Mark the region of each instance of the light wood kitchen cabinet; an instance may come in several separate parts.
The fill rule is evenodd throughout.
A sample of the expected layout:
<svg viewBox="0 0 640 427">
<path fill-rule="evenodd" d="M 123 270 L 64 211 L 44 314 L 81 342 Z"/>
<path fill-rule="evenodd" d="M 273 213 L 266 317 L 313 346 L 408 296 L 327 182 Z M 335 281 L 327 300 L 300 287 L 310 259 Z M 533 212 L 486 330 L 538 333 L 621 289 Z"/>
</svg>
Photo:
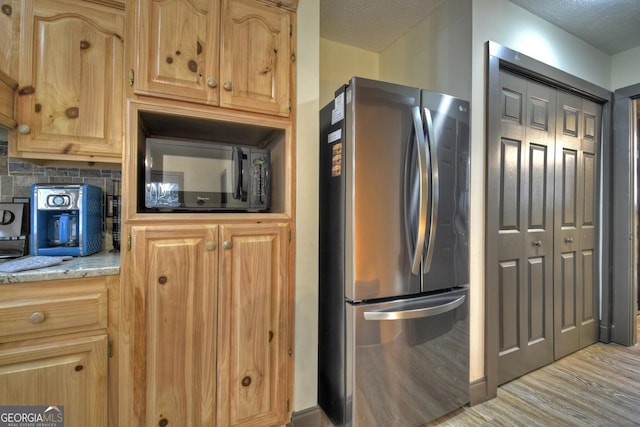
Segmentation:
<svg viewBox="0 0 640 427">
<path fill-rule="evenodd" d="M 108 319 L 107 297 L 108 287 L 117 281 L 117 275 L 116 279 L 96 278 L 21 283 L 0 286 L 0 405 L 24 405 L 63 406 L 65 426 L 74 427 L 94 426 L 107 427 L 108 393 L 107 389 L 108 365 Z"/>
<path fill-rule="evenodd" d="M 92 426 L 107 427 L 107 335 L 99 335 L 82 338 L 41 343 L 36 342 L 23 346 L 0 351 L 0 405 L 28 405 L 63 406 L 65 426 L 74 427 Z"/>
<path fill-rule="evenodd" d="M 19 15 L 14 8 L 14 0 L 0 0 L 0 70 L 15 80 L 17 77 L 17 71 L 16 56 L 13 51 L 15 45 L 14 40 L 19 36 Z"/>
<path fill-rule="evenodd" d="M 10 76 L 6 74 L 0 69 L 0 125 L 8 128 L 12 128 L 16 125 L 14 117 L 14 97 L 17 84 Z"/>
<path fill-rule="evenodd" d="M 130 81 L 137 94 L 162 97 L 260 113 L 289 116 L 292 87 L 292 69 L 294 61 L 294 12 L 278 6 L 278 2 L 263 2 L 252 0 L 138 0 L 133 26 L 136 36 L 134 59 L 136 71 L 131 70 Z M 290 1 L 286 6 L 293 8 Z"/>
<path fill-rule="evenodd" d="M 136 35 L 136 47 L 137 70 L 135 74 L 135 89 L 137 93 L 218 105 L 219 16 L 220 0 L 200 0 L 196 1 L 180 0 L 137 0 Z"/>
<path fill-rule="evenodd" d="M 13 0 L 0 0 L 0 125 L 8 128 L 12 128 L 16 126 L 15 118 L 14 99 L 15 91 L 17 87 L 16 74 L 17 67 L 14 60 L 13 47 L 13 39 L 17 37 L 18 29 L 16 23 L 17 19 L 14 13 Z"/>
<path fill-rule="evenodd" d="M 293 328 L 290 304 L 292 297 L 288 274 L 289 247 L 288 238 L 288 226 L 279 224 L 222 225 L 220 233 L 222 244 L 219 290 L 218 345 L 218 426 L 280 426 L 289 421 L 290 409 L 290 385 L 293 347 L 290 332 Z"/>
<path fill-rule="evenodd" d="M 134 302 L 127 317 L 133 319 L 132 359 L 123 378 L 127 380 L 126 393 L 132 393 L 132 399 L 121 399 L 121 424 L 141 426 L 173 425 L 190 426 L 275 426 L 285 424 L 289 417 L 290 384 L 292 367 L 291 318 L 288 254 L 290 250 L 287 235 L 290 226 L 281 224 L 221 225 L 140 225 L 132 227 L 131 284 Z"/>
<path fill-rule="evenodd" d="M 124 37 L 124 11 L 91 3 L 65 0 L 22 0 L 20 18 L 19 74 L 17 104 L 17 130 L 10 133 L 10 153 L 15 156 L 29 158 L 65 160 L 81 160 L 119 163 L 121 159 L 123 136 L 124 83 L 123 79 Z"/>
<path fill-rule="evenodd" d="M 217 315 L 217 226 L 175 227 L 140 227 L 132 229 L 133 273 L 132 277 L 135 303 L 133 349 L 134 354 L 133 377 L 133 402 L 134 419 L 128 423 L 122 410 L 120 415 L 122 425 L 150 426 L 167 425 L 192 426 L 215 426 L 216 315 Z"/>
<path fill-rule="evenodd" d="M 293 35 L 293 19 L 291 13 L 285 10 L 257 3 L 253 0 L 222 0 L 222 40 L 220 80 L 222 87 L 220 98 L 220 106 L 285 116 L 289 114 L 291 100 L 290 91 L 290 64 L 293 60 L 293 54 L 290 48 Z"/>
</svg>

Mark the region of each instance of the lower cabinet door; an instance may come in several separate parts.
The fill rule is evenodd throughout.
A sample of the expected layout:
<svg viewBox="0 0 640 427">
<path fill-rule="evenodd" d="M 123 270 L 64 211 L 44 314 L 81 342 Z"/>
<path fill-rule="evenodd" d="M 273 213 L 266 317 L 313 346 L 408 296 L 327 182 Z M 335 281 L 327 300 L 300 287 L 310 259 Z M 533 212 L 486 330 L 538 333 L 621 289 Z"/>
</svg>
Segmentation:
<svg viewBox="0 0 640 427">
<path fill-rule="evenodd" d="M 135 311 L 134 340 L 133 405 L 135 426 L 162 426 L 215 427 L 215 380 L 216 358 L 215 347 L 216 325 L 216 298 L 218 255 L 216 226 L 165 226 L 132 226 L 133 272 Z"/>
<path fill-rule="evenodd" d="M 222 242 L 219 289 L 218 340 L 218 426 L 254 426 L 259 427 L 283 425 L 287 423 L 289 415 L 291 353 L 289 304 L 290 300 L 288 269 L 289 244 L 287 235 L 289 227 L 285 224 L 221 225 L 220 236 Z"/>
<path fill-rule="evenodd" d="M 58 424 L 67 427 L 107 427 L 107 335 L 94 336 L 51 342 L 51 340 L 39 344 L 34 340 L 28 345 L 9 348 L 0 348 L 0 406 L 22 406 L 26 405 L 42 407 L 34 410 L 47 419 L 65 422 Z M 23 425 L 19 422 L 15 425 Z"/>
<path fill-rule="evenodd" d="M 291 348 L 291 303 L 288 224 L 228 224 L 222 225 L 132 226 L 132 279 L 134 308 L 133 343 L 133 426 L 155 426 L 216 427 L 246 426 L 267 427 L 284 425 L 289 421 L 290 409 L 292 353 Z"/>
</svg>

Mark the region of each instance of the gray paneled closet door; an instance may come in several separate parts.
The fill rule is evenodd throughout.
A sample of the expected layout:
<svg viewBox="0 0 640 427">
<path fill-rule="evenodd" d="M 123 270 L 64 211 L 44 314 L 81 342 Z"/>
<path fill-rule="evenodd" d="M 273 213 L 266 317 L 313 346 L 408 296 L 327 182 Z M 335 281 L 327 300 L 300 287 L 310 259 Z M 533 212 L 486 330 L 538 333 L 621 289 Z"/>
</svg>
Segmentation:
<svg viewBox="0 0 640 427">
<path fill-rule="evenodd" d="M 556 90 L 501 70 L 500 81 L 502 89 L 500 155 L 500 181 L 498 243 L 498 259 L 500 330 L 498 383 L 503 383 L 552 362 L 553 357 L 553 210 L 555 121 L 556 117 Z"/>
<path fill-rule="evenodd" d="M 557 359 L 593 343 L 598 340 L 598 309 L 599 297 L 597 275 L 597 219 L 599 171 L 598 162 L 600 139 L 601 108 L 598 104 L 558 90 L 558 107 L 556 139 L 556 163 L 554 261 L 554 322 L 555 358 Z"/>
<path fill-rule="evenodd" d="M 499 317 L 500 321 L 498 383 L 505 383 L 597 340 L 597 283 L 595 279 L 597 206 L 597 158 L 601 112 L 598 105 L 508 72 L 500 70 L 501 98 L 501 129 L 500 148 L 490 146 L 489 150 L 499 149 L 500 165 L 487 165 L 492 168 L 499 167 L 498 191 L 498 243 Z"/>
</svg>

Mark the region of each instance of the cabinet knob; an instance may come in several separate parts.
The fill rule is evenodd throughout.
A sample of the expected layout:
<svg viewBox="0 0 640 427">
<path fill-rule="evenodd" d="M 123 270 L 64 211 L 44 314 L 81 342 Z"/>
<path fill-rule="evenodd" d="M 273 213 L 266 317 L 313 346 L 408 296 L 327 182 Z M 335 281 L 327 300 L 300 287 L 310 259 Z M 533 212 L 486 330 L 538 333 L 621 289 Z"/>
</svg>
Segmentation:
<svg viewBox="0 0 640 427">
<path fill-rule="evenodd" d="M 208 241 L 205 246 L 206 248 L 206 250 L 211 251 L 215 250 L 217 245 L 216 246 L 216 242 L 212 241 Z"/>
<path fill-rule="evenodd" d="M 218 83 L 216 79 L 212 77 L 208 77 L 206 81 L 207 86 L 208 86 L 211 88 L 216 88 L 218 85 Z"/>
<path fill-rule="evenodd" d="M 232 89 L 232 83 L 229 81 L 225 81 L 223 84 L 223 88 L 227 91 L 231 91 Z"/>
<path fill-rule="evenodd" d="M 30 126 L 26 124 L 20 124 L 18 127 L 18 131 L 20 134 L 27 135 L 31 132 Z"/>
<path fill-rule="evenodd" d="M 566 239 L 565 237 L 565 242 L 569 244 L 572 243 L 573 243 L 574 240 L 573 237 L 567 237 Z"/>
<path fill-rule="evenodd" d="M 30 319 L 31 323 L 36 324 L 42 323 L 45 319 L 45 317 L 44 313 L 40 312 L 35 312 L 31 314 Z"/>
<path fill-rule="evenodd" d="M 535 247 L 540 247 L 542 246 L 542 242 L 539 240 L 532 242 L 532 245 Z"/>
<path fill-rule="evenodd" d="M 227 249 L 231 249 L 233 246 L 233 245 L 232 241 L 228 240 L 225 240 L 223 244 L 223 248 L 229 250 Z"/>
</svg>

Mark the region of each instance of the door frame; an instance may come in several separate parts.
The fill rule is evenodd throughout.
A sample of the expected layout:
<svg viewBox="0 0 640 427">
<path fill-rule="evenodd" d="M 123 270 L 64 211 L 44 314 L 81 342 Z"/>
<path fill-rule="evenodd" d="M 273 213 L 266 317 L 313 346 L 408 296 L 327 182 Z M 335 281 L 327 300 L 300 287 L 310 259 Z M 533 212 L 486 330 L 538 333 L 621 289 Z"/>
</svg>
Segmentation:
<svg viewBox="0 0 640 427">
<path fill-rule="evenodd" d="M 479 388 L 477 383 L 472 388 L 472 403 L 476 403 L 496 397 L 498 384 L 499 326 L 499 314 L 497 309 L 499 298 L 499 273 L 497 267 L 497 243 L 498 217 L 489 211 L 496 203 L 499 190 L 499 182 L 490 182 L 490 177 L 495 176 L 495 170 L 500 166 L 488 145 L 500 140 L 500 109 L 491 107 L 500 104 L 501 92 L 499 81 L 499 73 L 501 69 L 508 70 L 524 77 L 585 98 L 602 105 L 602 127 L 600 173 L 599 218 L 600 232 L 598 237 L 599 257 L 598 275 L 601 288 L 600 339 L 608 343 L 611 326 L 612 286 L 610 270 L 602 267 L 610 264 L 611 211 L 612 202 L 611 191 L 612 152 L 611 148 L 612 132 L 611 120 L 612 114 L 613 93 L 603 88 L 489 40 L 486 44 L 486 129 L 485 152 L 486 157 L 485 186 L 485 364 L 484 386 Z"/>
<path fill-rule="evenodd" d="M 640 84 L 615 90 L 615 101 L 613 107 L 613 186 L 612 190 L 614 207 L 612 214 L 612 222 L 617 226 L 612 228 L 612 324 L 610 341 L 627 346 L 634 345 L 637 341 L 636 315 L 638 302 L 637 288 L 638 278 L 638 210 L 637 202 L 638 175 L 637 117 L 633 116 L 636 111 L 633 105 L 640 96 Z"/>
</svg>

